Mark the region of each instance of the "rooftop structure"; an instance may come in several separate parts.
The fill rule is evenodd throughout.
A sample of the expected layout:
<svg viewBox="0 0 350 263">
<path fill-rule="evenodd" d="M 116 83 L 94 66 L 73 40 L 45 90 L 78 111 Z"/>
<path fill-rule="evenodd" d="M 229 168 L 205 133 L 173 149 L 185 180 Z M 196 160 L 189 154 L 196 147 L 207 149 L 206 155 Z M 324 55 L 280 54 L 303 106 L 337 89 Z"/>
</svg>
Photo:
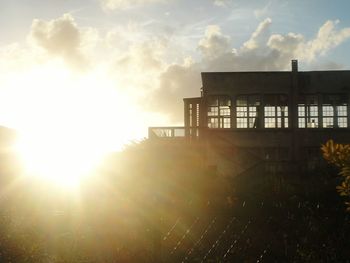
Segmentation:
<svg viewBox="0 0 350 263">
<path fill-rule="evenodd" d="M 350 71 L 298 71 L 298 60 L 291 60 L 292 71 L 264 72 L 202 72 L 202 88 L 200 97 L 184 99 L 184 127 L 149 127 L 149 139 L 162 139 L 183 140 L 187 143 L 197 143 L 204 147 L 204 156 L 206 165 L 217 168 L 220 173 L 233 176 L 255 170 L 277 173 L 288 171 L 302 172 L 316 169 L 321 166 L 320 146 L 328 140 L 332 139 L 340 143 L 350 143 L 350 129 L 349 122 L 350 110 L 348 106 L 350 101 Z"/>
</svg>

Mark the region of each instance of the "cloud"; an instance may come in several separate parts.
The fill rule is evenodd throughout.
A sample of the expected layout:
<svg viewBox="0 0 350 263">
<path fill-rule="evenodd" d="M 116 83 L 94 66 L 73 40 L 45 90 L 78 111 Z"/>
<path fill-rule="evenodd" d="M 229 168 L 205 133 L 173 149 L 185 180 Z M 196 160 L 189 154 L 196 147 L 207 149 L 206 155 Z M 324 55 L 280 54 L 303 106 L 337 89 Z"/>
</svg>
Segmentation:
<svg viewBox="0 0 350 263">
<path fill-rule="evenodd" d="M 259 9 L 255 9 L 254 12 L 255 17 L 259 19 L 266 15 L 269 11 L 271 4 L 272 6 L 272 1 L 269 1 L 265 6 Z"/>
<path fill-rule="evenodd" d="M 203 38 L 199 41 L 198 48 L 201 52 L 203 56 L 204 57 L 208 59 L 212 59 L 221 55 L 226 52 L 230 51 L 230 37 L 227 36 L 222 34 L 220 27 L 216 25 L 209 25 L 206 29 L 204 38 Z"/>
<path fill-rule="evenodd" d="M 194 63 L 191 58 L 185 58 L 183 65 L 175 64 L 169 65 L 163 73 L 159 77 L 160 80 L 158 88 L 152 92 L 150 104 L 149 103 L 150 108 L 159 110 L 168 115 L 170 123 L 183 123 L 183 98 L 188 97 L 197 97 L 199 92 L 201 77 L 200 75 L 201 69 L 198 64 Z"/>
<path fill-rule="evenodd" d="M 315 38 L 310 40 L 306 41 L 303 36 L 299 34 L 291 33 L 285 35 L 281 35 L 277 34 L 271 36 L 268 42 L 268 47 L 272 50 L 278 51 L 282 56 L 282 54 L 288 57 L 296 57 L 308 63 L 313 62 L 317 57 L 325 55 L 328 51 L 338 46 L 348 39 L 350 38 L 350 28 L 344 28 L 340 30 L 336 30 L 336 26 L 339 22 L 338 20 L 334 21 L 329 20 L 324 23 L 319 29 L 317 34 Z"/>
<path fill-rule="evenodd" d="M 126 69 L 135 73 L 136 74 L 140 73 L 145 72 L 157 71 L 161 69 L 162 65 L 161 57 L 163 48 L 162 43 L 155 41 L 151 41 L 149 42 L 145 42 L 141 44 L 135 45 L 130 47 L 129 52 L 118 59 L 117 63 L 121 68 Z"/>
<path fill-rule="evenodd" d="M 72 15 L 66 14 L 49 22 L 37 19 L 33 21 L 30 33 L 30 45 L 24 48 L 16 44 L 0 48 L 0 69 L 29 66 L 39 64 L 43 61 L 63 58 L 67 64 L 82 68 L 90 61 L 94 61 L 91 71 L 96 67 L 102 69 L 112 86 L 132 97 L 143 110 L 155 112 L 168 116 L 168 124 L 180 124 L 183 120 L 183 97 L 199 97 L 201 84 L 200 72 L 209 71 L 290 70 L 290 59 L 299 59 L 301 63 L 317 68 L 320 58 L 324 58 L 327 53 L 343 43 L 350 38 L 350 28 L 339 28 L 339 21 L 327 21 L 319 28 L 314 37 L 308 38 L 300 34 L 292 32 L 285 34 L 271 33 L 272 21 L 269 17 L 260 23 L 243 44 L 235 45 L 234 39 L 229 35 L 218 25 L 209 25 L 202 32 L 201 38 L 197 40 L 197 46 L 192 46 L 193 42 L 179 43 L 177 34 L 162 33 L 156 34 L 145 33 L 146 28 L 136 24 L 117 25 L 102 37 L 97 29 L 78 27 Z M 320 67 L 338 68 L 342 66 L 326 60 Z M 1 71 L 0 76 L 0 83 L 1 77 L 5 71 Z M 175 51 L 177 60 L 173 59 Z"/>
<path fill-rule="evenodd" d="M 166 0 L 100 0 L 102 6 L 104 10 L 118 10 L 130 8 L 144 5 L 149 4 L 156 3 L 160 3 L 168 1 Z"/>
<path fill-rule="evenodd" d="M 270 35 L 270 27 L 272 23 L 272 21 L 270 18 L 266 18 L 263 22 L 261 22 L 251 36 L 250 39 L 243 44 L 243 50 L 250 50 L 257 49 L 263 47 L 266 43 L 266 42 Z"/>
<path fill-rule="evenodd" d="M 350 37 L 350 28 L 346 28 L 339 30 L 336 29 L 336 26 L 339 22 L 339 20 L 332 21 L 328 20 L 321 26 L 315 39 L 312 40 L 306 43 L 305 46 L 307 52 L 304 53 L 303 56 L 310 61 L 314 59 L 318 54 L 322 55 L 331 49 L 336 47 L 346 40 Z"/>
<path fill-rule="evenodd" d="M 260 23 L 247 41 L 238 47 L 232 46 L 230 36 L 223 34 L 219 25 L 211 25 L 207 27 L 202 38 L 198 43 L 198 49 L 201 55 L 201 60 L 197 61 L 189 60 L 185 63 L 181 64 L 170 64 L 159 76 L 159 87 L 152 92 L 149 96 L 152 102 L 151 105 L 153 110 L 167 113 L 173 123 L 180 123 L 183 119 L 183 108 L 182 98 L 199 96 L 200 86 L 201 88 L 200 72 L 205 71 L 235 71 L 290 70 L 290 60 L 297 58 L 303 63 L 311 65 L 314 68 L 331 68 L 340 69 L 341 65 L 329 61 L 320 64 L 317 59 L 345 41 L 350 37 L 350 28 L 345 28 L 338 30 L 334 27 L 339 21 L 328 21 L 320 27 L 316 36 L 312 39 L 306 40 L 304 36 L 298 33 L 276 34 L 271 34 L 272 19 L 268 18 Z"/>
<path fill-rule="evenodd" d="M 140 100 L 142 105 L 148 108 L 147 103 L 149 99 L 145 97 L 159 86 L 159 76 L 165 69 L 167 65 L 163 60 L 163 54 L 165 47 L 163 42 L 159 40 L 154 39 L 130 46 L 128 50 L 124 53 L 116 56 L 110 66 L 111 73 L 110 74 L 114 76 L 124 92 L 129 93 L 135 100 Z"/>
<path fill-rule="evenodd" d="M 46 21 L 38 19 L 34 19 L 32 23 L 29 38 L 33 43 L 47 51 L 49 55 L 60 56 L 69 64 L 79 68 L 85 67 L 88 60 L 84 56 L 82 50 L 87 43 L 86 39 L 93 36 L 95 37 L 92 31 L 83 32 L 83 31 L 79 29 L 75 22 L 73 17 L 69 14 L 65 14 L 61 17 L 50 21 Z"/>
<path fill-rule="evenodd" d="M 268 18 L 259 24 L 248 40 L 240 47 L 236 48 L 229 46 L 230 41 L 222 41 L 230 38 L 222 33 L 219 27 L 215 26 L 216 38 L 221 39 L 221 42 L 227 43 L 219 50 L 216 45 L 207 44 L 203 56 L 202 66 L 205 70 L 218 71 L 253 70 L 280 70 L 289 69 L 290 60 L 296 58 L 306 63 L 310 63 L 319 57 L 326 54 L 330 50 L 336 47 L 345 41 L 350 38 L 350 28 L 336 29 L 337 21 L 327 21 L 320 27 L 316 36 L 312 39 L 306 40 L 304 36 L 296 33 L 278 34 L 271 34 L 272 19 Z M 198 46 L 201 50 L 204 43 L 209 43 L 207 31 L 204 36 L 199 42 Z M 212 54 L 210 57 L 206 54 Z"/>
<path fill-rule="evenodd" d="M 220 7 L 227 7 L 231 1 L 229 0 L 213 0 L 213 4 Z"/>
</svg>

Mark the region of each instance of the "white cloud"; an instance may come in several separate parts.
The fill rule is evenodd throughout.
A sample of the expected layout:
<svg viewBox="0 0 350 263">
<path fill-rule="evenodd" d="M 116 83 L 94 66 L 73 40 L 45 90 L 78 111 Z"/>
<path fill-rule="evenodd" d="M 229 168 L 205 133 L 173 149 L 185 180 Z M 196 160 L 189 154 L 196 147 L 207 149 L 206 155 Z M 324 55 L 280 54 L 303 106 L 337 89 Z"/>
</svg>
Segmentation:
<svg viewBox="0 0 350 263">
<path fill-rule="evenodd" d="M 114 10 L 125 9 L 140 6 L 147 4 L 156 3 L 166 2 L 168 0 L 100 0 L 103 9 L 108 10 Z"/>
<path fill-rule="evenodd" d="M 316 56 L 320 54 L 324 54 L 331 49 L 338 46 L 343 42 L 350 37 L 350 28 L 346 28 L 339 30 L 335 28 L 339 21 L 332 21 L 328 20 L 322 25 L 317 34 L 316 38 L 310 41 L 305 44 L 305 48 L 306 52 L 302 56 L 309 60 L 313 60 Z"/>
<path fill-rule="evenodd" d="M 272 23 L 272 21 L 270 18 L 266 18 L 263 22 L 260 23 L 255 31 L 251 36 L 250 39 L 243 44 L 243 49 L 248 50 L 256 49 L 260 48 L 265 45 L 268 38 L 270 34 L 270 27 Z"/>
<path fill-rule="evenodd" d="M 218 25 L 211 25 L 206 28 L 196 47 L 185 48 L 195 53 L 196 48 L 199 54 L 197 58 L 190 57 L 191 53 L 187 54 L 180 53 L 184 60 L 178 63 L 169 59 L 169 55 L 180 49 L 176 45 L 176 35 L 160 34 L 156 36 L 144 33 L 145 28 L 136 24 L 118 25 L 101 38 L 98 29 L 79 27 L 72 16 L 67 14 L 51 21 L 35 20 L 31 26 L 30 38 L 33 44 L 25 47 L 15 44 L 0 48 L 0 81 L 6 72 L 6 68 L 23 67 L 29 68 L 34 65 L 61 58 L 69 65 L 85 66 L 86 61 L 94 61 L 92 67 L 102 68 L 113 86 L 129 95 L 146 111 L 158 112 L 168 116 L 169 120 L 167 124 L 183 122 L 183 103 L 182 98 L 187 97 L 198 96 L 201 87 L 200 72 L 205 71 L 222 71 L 285 70 L 290 68 L 290 60 L 296 58 L 303 63 L 309 63 L 316 69 L 318 58 L 350 38 L 350 28 L 337 29 L 339 21 L 328 21 L 320 27 L 314 38 L 307 39 L 299 33 L 271 34 L 272 20 L 268 18 L 262 21 L 247 40 L 242 45 L 234 46 L 233 41 Z M 327 61 L 327 68 L 338 67 L 342 66 Z"/>
<path fill-rule="evenodd" d="M 254 12 L 255 17 L 259 19 L 265 16 L 269 13 L 270 5 L 271 7 L 272 3 L 270 0 L 265 6 L 259 9 L 255 9 Z"/>
<path fill-rule="evenodd" d="M 228 41 L 229 37 L 222 34 L 219 26 L 210 26 L 216 30 L 207 30 L 204 37 L 199 42 L 199 48 L 203 54 L 203 67 L 207 70 L 219 71 L 250 70 L 283 70 L 289 68 L 290 60 L 296 58 L 306 63 L 311 63 L 320 56 L 326 54 L 329 50 L 338 46 L 350 37 L 350 28 L 345 28 L 338 30 L 335 28 L 339 21 L 328 21 L 320 27 L 315 38 L 308 40 L 302 35 L 297 33 L 279 34 L 271 34 L 272 19 L 268 18 L 259 24 L 248 40 L 240 47 L 236 49 L 230 46 Z M 210 41 L 212 33 L 207 33 L 213 31 L 216 39 L 220 39 L 220 41 Z M 226 43 L 221 45 L 210 44 L 211 42 Z"/>
<path fill-rule="evenodd" d="M 93 46 L 97 38 L 96 31 L 89 29 L 84 31 L 78 28 L 71 14 L 64 14 L 62 17 L 48 21 L 38 19 L 34 19 L 31 26 L 31 30 L 29 36 L 30 41 L 48 52 L 48 54 L 55 56 L 60 56 L 67 62 L 75 67 L 81 68 L 87 66 L 87 60 L 82 51 Z"/>
<path fill-rule="evenodd" d="M 167 114 L 170 122 L 175 124 L 182 123 L 183 119 L 183 97 L 194 97 L 198 96 L 200 85 L 200 75 L 201 69 L 198 63 L 194 63 L 193 58 L 185 58 L 183 64 L 172 64 L 167 67 L 165 71 L 162 72 L 159 77 L 160 80 L 158 88 L 151 93 L 149 107 L 155 110 L 162 111 Z"/>
<path fill-rule="evenodd" d="M 340 30 L 336 30 L 336 25 L 340 22 L 336 20 L 337 21 L 326 21 L 320 28 L 315 38 L 310 40 L 306 41 L 302 35 L 293 33 L 290 33 L 283 36 L 278 34 L 272 35 L 271 36 L 268 42 L 268 45 L 270 49 L 277 51 L 281 54 L 290 57 L 294 56 L 308 63 L 313 62 L 319 56 L 325 55 L 328 51 L 336 47 L 345 41 L 350 38 L 350 28 L 344 28 Z"/>
<path fill-rule="evenodd" d="M 241 46 L 236 48 L 232 46 L 230 37 L 222 33 L 221 28 L 217 25 L 208 26 L 203 37 L 198 43 L 198 49 L 201 53 L 202 61 L 194 61 L 192 57 L 184 60 L 183 64 L 178 64 L 162 65 L 164 70 L 159 73 L 159 81 L 156 89 L 153 89 L 149 94 L 150 102 L 148 106 L 155 111 L 167 113 L 172 123 L 180 123 L 183 119 L 183 105 L 182 98 L 189 97 L 198 96 L 201 85 L 200 72 L 205 71 L 240 71 L 269 70 L 286 70 L 290 69 L 290 60 L 295 58 L 299 59 L 303 63 L 313 63 L 312 66 L 315 67 L 314 61 L 321 55 L 345 41 L 348 37 L 348 29 L 344 29 L 337 31 L 326 22 L 320 29 L 320 33 L 313 39 L 307 41 L 302 34 L 290 33 L 284 35 L 272 34 L 270 28 L 273 21 L 268 18 L 261 22 L 248 40 Z M 339 69 L 340 65 L 328 62 L 326 66 L 328 68 L 333 66 Z"/>
<path fill-rule="evenodd" d="M 213 0 L 213 4 L 220 7 L 227 7 L 228 5 L 231 1 L 232 0 Z"/>
<path fill-rule="evenodd" d="M 197 62 L 190 58 L 187 63 L 169 65 L 166 69 L 160 76 L 160 86 L 151 94 L 153 110 L 167 112 L 174 122 L 180 122 L 183 118 L 183 106 L 181 98 L 194 96 L 198 96 L 201 85 L 200 76 L 200 72 L 205 71 L 243 71 L 266 70 L 290 70 L 290 60 L 297 58 L 303 63 L 309 64 L 314 68 L 318 68 L 317 58 L 339 45 L 350 37 L 350 28 L 346 28 L 339 30 L 334 29 L 337 21 L 328 21 L 320 27 L 319 31 L 316 37 L 310 40 L 305 40 L 304 36 L 296 33 L 280 34 L 271 34 L 270 29 L 273 20 L 268 18 L 261 22 L 248 40 L 240 47 L 235 48 L 231 44 L 230 37 L 223 34 L 220 27 L 216 25 L 208 26 L 203 37 L 198 44 L 198 48 L 201 52 L 202 58 L 201 62 Z M 330 68 L 339 69 L 341 65 L 327 61 L 327 63 L 319 66 L 328 69 Z"/>
<path fill-rule="evenodd" d="M 229 51 L 230 49 L 230 37 L 222 34 L 220 27 L 216 25 L 209 25 L 206 29 L 204 38 L 203 38 L 199 41 L 198 48 L 201 52 L 204 57 L 210 59 L 217 57 L 224 53 Z"/>
</svg>

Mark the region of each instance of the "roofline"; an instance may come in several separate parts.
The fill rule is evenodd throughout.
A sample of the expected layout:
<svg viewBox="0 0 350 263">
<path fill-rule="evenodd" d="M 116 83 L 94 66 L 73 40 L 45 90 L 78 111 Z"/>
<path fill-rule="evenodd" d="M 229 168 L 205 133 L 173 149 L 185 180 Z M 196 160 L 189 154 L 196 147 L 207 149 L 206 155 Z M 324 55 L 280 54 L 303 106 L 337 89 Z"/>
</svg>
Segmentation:
<svg viewBox="0 0 350 263">
<path fill-rule="evenodd" d="M 199 99 L 203 98 L 199 96 L 197 97 L 188 97 L 182 99 L 184 100 L 190 100 Z"/>
<path fill-rule="evenodd" d="M 248 74 L 265 73 L 263 74 L 270 73 L 292 73 L 292 71 L 219 71 L 217 72 L 213 71 L 211 72 L 201 72 L 201 74 Z M 299 71 L 296 73 L 317 73 L 338 72 L 350 72 L 350 70 L 317 70 L 315 71 Z"/>
</svg>

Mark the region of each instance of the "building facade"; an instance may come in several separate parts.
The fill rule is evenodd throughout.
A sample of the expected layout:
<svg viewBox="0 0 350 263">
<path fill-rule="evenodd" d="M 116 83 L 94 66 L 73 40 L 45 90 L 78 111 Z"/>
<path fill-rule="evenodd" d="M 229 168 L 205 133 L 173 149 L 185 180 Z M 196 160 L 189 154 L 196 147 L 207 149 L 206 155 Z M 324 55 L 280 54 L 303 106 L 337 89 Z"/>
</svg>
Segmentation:
<svg viewBox="0 0 350 263">
<path fill-rule="evenodd" d="M 149 132 L 149 139 L 163 139 L 184 140 L 188 143 L 195 143 L 201 145 L 206 166 L 214 167 L 220 174 L 235 176 L 249 172 L 262 171 L 274 173 L 311 171 L 322 166 L 320 145 L 331 139 L 339 143 L 350 143 L 350 71 L 298 71 L 298 60 L 291 60 L 291 71 L 268 72 L 208 72 L 202 73 L 202 86 L 200 98 L 184 98 L 184 127 L 150 127 Z"/>
</svg>

